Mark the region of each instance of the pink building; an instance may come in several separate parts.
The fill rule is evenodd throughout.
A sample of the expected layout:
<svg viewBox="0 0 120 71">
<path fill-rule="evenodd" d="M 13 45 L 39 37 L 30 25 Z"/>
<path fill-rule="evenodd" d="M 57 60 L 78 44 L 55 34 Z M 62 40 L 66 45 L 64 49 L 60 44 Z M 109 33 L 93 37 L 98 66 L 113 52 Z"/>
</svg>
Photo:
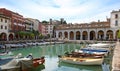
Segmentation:
<svg viewBox="0 0 120 71">
<path fill-rule="evenodd" d="M 38 31 L 43 35 L 46 36 L 46 34 L 45 29 L 46 29 L 45 25 L 40 22 L 39 25 Z"/>
</svg>

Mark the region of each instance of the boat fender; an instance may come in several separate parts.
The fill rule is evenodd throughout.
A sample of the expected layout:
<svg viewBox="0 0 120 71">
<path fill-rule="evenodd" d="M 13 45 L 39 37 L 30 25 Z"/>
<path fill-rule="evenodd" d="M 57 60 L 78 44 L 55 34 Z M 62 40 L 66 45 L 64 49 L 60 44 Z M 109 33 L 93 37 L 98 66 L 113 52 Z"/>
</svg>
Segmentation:
<svg viewBox="0 0 120 71">
<path fill-rule="evenodd" d="M 83 60 L 80 60 L 80 62 L 83 62 Z"/>
<path fill-rule="evenodd" d="M 73 61 L 76 61 L 76 59 L 73 59 Z"/>
<path fill-rule="evenodd" d="M 39 64 L 42 64 L 42 62 L 39 62 Z"/>
</svg>

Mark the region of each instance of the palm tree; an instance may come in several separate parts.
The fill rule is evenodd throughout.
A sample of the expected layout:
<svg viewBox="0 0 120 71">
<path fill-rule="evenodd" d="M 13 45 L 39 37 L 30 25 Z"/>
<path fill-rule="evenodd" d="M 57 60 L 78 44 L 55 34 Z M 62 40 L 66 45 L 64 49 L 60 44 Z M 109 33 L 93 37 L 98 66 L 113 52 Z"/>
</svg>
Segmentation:
<svg viewBox="0 0 120 71">
<path fill-rule="evenodd" d="M 33 33 L 30 33 L 30 37 L 32 40 L 35 36 Z"/>
<path fill-rule="evenodd" d="M 32 32 L 34 35 L 36 40 L 39 36 L 39 31 L 37 31 L 33 30 Z"/>
</svg>

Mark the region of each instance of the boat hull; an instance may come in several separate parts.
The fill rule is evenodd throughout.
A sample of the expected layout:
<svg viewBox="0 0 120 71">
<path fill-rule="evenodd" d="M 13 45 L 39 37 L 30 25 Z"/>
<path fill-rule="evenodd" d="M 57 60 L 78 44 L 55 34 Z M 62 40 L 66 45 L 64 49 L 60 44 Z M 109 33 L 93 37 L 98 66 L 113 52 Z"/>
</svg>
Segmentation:
<svg viewBox="0 0 120 71">
<path fill-rule="evenodd" d="M 96 59 L 92 58 L 93 59 L 89 58 L 75 58 L 67 57 L 63 57 L 59 59 L 60 61 L 74 64 L 83 65 L 101 65 L 103 62 L 103 58 L 96 58 L 98 59 L 94 58 Z"/>
<path fill-rule="evenodd" d="M 45 60 L 46 59 L 37 58 L 35 59 L 33 59 L 33 66 L 36 67 L 42 64 L 44 64 Z"/>
<path fill-rule="evenodd" d="M 1 71 L 5 70 L 8 71 L 6 70 L 14 71 L 18 71 L 16 70 L 20 71 L 30 71 L 28 70 L 34 67 L 37 67 L 45 62 L 45 61 L 44 57 L 40 57 L 42 58 L 36 58 L 31 60 L 30 58 L 15 58 L 11 60 L 11 61 L 4 65 L 2 65 L 0 66 L 0 70 L 3 70 Z M 20 70 L 20 69 L 21 69 L 22 70 Z"/>
</svg>

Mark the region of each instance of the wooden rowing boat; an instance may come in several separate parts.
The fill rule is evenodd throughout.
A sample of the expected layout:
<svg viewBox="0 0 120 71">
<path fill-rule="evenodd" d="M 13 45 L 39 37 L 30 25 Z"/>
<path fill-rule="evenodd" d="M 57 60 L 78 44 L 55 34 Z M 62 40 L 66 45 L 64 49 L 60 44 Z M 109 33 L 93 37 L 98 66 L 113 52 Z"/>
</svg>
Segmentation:
<svg viewBox="0 0 120 71">
<path fill-rule="evenodd" d="M 60 57 L 59 60 L 60 61 L 74 64 L 85 65 L 101 65 L 103 62 L 104 58 L 82 58 L 78 57 L 80 58 L 76 57 L 70 57 L 62 56 L 64 57 Z"/>
</svg>

